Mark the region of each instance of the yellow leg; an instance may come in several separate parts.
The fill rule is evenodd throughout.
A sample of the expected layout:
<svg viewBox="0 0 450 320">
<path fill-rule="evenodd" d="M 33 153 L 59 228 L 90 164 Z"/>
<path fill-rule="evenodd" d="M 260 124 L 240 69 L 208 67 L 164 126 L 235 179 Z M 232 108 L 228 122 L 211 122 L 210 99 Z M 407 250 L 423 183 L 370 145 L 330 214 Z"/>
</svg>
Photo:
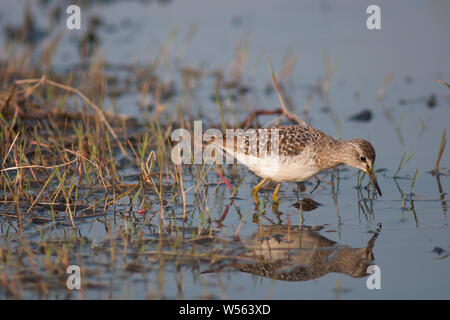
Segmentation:
<svg viewBox="0 0 450 320">
<path fill-rule="evenodd" d="M 255 201 L 257 204 L 259 201 L 257 195 L 257 193 L 262 186 L 268 181 L 268 178 L 264 178 L 253 190 L 252 194 Z"/>
<path fill-rule="evenodd" d="M 272 200 L 275 201 L 279 200 L 278 199 L 278 194 L 281 184 L 282 183 L 278 183 L 272 196 Z"/>
</svg>

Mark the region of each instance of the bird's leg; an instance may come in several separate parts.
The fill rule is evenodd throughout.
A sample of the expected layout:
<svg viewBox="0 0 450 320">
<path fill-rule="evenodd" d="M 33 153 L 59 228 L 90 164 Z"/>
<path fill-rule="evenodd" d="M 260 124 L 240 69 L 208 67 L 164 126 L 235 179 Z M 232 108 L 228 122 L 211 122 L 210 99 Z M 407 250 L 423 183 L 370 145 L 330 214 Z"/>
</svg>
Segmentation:
<svg viewBox="0 0 450 320">
<path fill-rule="evenodd" d="M 253 190 L 252 194 L 255 201 L 256 203 L 260 202 L 258 200 L 257 194 L 259 190 L 268 180 L 268 178 L 264 178 Z"/>
<path fill-rule="evenodd" d="M 282 183 L 278 183 L 272 196 L 272 200 L 274 201 L 278 201 L 278 194 L 281 184 Z"/>
</svg>

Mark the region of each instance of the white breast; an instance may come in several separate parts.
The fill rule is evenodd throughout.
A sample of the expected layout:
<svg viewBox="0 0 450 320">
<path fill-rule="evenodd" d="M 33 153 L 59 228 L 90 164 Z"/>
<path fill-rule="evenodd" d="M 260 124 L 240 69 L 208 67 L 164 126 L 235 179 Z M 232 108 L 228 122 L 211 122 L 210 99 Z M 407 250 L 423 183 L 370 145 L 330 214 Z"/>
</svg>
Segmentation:
<svg viewBox="0 0 450 320">
<path fill-rule="evenodd" d="M 263 178 L 268 178 L 277 182 L 293 182 L 304 181 L 313 176 L 319 172 L 315 165 L 313 158 L 303 156 L 295 158 L 289 158 L 282 156 L 271 156 L 261 159 L 254 157 L 243 155 L 237 155 L 235 159 L 244 164 L 253 172 L 257 175 Z"/>
</svg>

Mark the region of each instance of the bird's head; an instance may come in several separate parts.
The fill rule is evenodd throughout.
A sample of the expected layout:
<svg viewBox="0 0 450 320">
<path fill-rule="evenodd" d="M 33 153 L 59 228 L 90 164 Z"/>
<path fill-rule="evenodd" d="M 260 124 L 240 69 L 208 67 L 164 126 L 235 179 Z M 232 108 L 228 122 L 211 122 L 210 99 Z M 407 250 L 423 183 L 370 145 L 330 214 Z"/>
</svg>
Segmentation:
<svg viewBox="0 0 450 320">
<path fill-rule="evenodd" d="M 381 197 L 382 193 L 377 182 L 373 169 L 376 156 L 375 150 L 371 143 L 365 140 L 361 139 L 353 139 L 345 141 L 345 144 L 349 152 L 347 152 L 344 161 L 345 164 L 354 167 L 363 171 L 368 175 L 379 194 Z"/>
</svg>

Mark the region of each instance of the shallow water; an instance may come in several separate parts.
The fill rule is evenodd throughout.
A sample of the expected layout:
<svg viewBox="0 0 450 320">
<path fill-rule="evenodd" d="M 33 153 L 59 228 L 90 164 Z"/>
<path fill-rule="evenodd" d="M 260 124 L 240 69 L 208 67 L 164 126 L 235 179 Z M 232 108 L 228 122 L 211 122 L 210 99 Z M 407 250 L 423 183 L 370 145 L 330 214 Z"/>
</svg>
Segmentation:
<svg viewBox="0 0 450 320">
<path fill-rule="evenodd" d="M 346 139 L 358 137 L 370 140 L 377 151 L 376 169 L 386 169 L 376 174 L 384 196 L 375 198 L 364 189 L 357 190 L 357 170 L 349 168 L 320 174 L 321 183 L 312 193 L 316 180 L 308 181 L 305 192 L 299 192 L 297 184 L 283 184 L 280 192 L 281 202 L 277 209 L 271 205 L 271 190 L 262 190 L 260 209 L 255 211 L 250 189 L 260 180 L 244 168 L 238 167 L 238 178 L 232 178 L 232 168 L 226 168 L 227 177 L 235 187 L 245 177 L 222 225 L 216 223 L 230 201 L 230 191 L 224 184 L 214 185 L 207 189 L 208 209 L 212 222 L 207 224 L 195 207 L 194 192 L 187 192 L 188 212 L 194 213 L 186 223 L 177 225 L 187 228 L 166 236 L 173 240 L 181 236 L 180 245 L 187 252 L 209 252 L 212 248 L 229 257 L 219 266 L 200 260 L 196 263 L 170 260 L 150 253 L 143 257 L 121 257 L 121 248 L 114 264 L 108 251 L 112 246 L 107 232 L 117 233 L 126 225 L 141 225 L 146 218 L 138 214 L 127 216 L 125 207 L 99 218 L 77 222 L 77 232 L 62 223 L 53 232 L 51 223 L 29 226 L 28 239 L 39 245 L 41 230 L 50 230 L 51 238 L 67 239 L 74 236 L 85 241 L 71 255 L 71 263 L 84 265 L 88 286 L 82 291 L 66 292 L 57 278 L 48 298 L 136 298 L 331 299 L 450 299 L 449 265 L 450 237 L 448 221 L 449 160 L 448 145 L 440 164 L 446 174 L 439 179 L 428 172 L 434 168 L 443 131 L 450 130 L 450 98 L 448 89 L 435 80 L 450 80 L 449 54 L 450 6 L 449 1 L 378 1 L 382 11 L 382 30 L 370 31 L 365 27 L 367 2 L 342 1 L 339 6 L 332 1 L 285 1 L 276 5 L 271 1 L 254 1 L 213 3 L 205 1 L 140 2 L 97 2 L 81 10 L 104 19 L 98 33 L 101 40 L 101 51 L 108 63 L 119 64 L 135 61 L 142 64 L 150 63 L 175 27 L 178 32 L 168 64 L 160 66 L 160 73 L 167 81 L 182 82 L 177 66 L 191 66 L 209 70 L 224 68 L 227 78 L 232 78 L 233 61 L 237 46 L 248 46 L 248 50 L 239 51 L 245 64 L 240 79 L 251 91 L 232 102 L 232 114 L 239 114 L 241 121 L 253 108 L 271 109 L 279 103 L 276 93 L 266 94 L 265 87 L 271 84 L 267 56 L 271 57 L 275 70 L 280 70 L 286 53 L 293 52 L 298 55 L 296 67 L 286 84 L 287 91 L 295 105 L 294 112 L 301 117 L 303 106 L 309 95 L 314 94 L 307 114 L 311 124 L 331 135 Z M 366 247 L 374 234 L 378 235 L 371 249 L 374 259 L 360 259 L 361 268 L 374 263 L 381 269 L 381 289 L 368 290 L 365 277 L 350 277 L 352 266 L 334 267 L 314 278 L 306 276 L 287 281 L 240 271 L 233 258 L 248 254 L 248 242 L 254 240 L 261 227 L 292 226 L 292 232 L 276 230 L 272 240 L 289 244 L 291 263 L 280 270 L 293 273 L 298 269 L 313 269 L 315 264 L 301 255 L 326 253 L 319 261 L 330 264 L 348 251 Z M 212 78 L 205 78 L 196 89 L 190 102 L 192 115 L 203 112 L 204 128 L 220 119 L 216 102 L 210 98 L 214 93 Z M 69 68 L 80 62 L 75 41 L 81 34 L 67 30 L 53 61 L 55 69 Z M 12 6 L 1 0 L 1 24 L 20 24 L 25 2 L 18 1 Z M 325 81 L 324 52 L 336 66 L 331 81 L 327 100 L 313 91 L 318 79 Z M 138 94 L 129 92 L 116 100 L 119 112 L 139 117 Z M 154 250 L 162 231 L 152 222 L 144 228 L 144 237 L 149 240 L 148 251 Z M 293 204 L 306 197 L 322 204 L 316 210 L 300 212 Z M 33 12 L 41 29 L 46 30 L 46 8 L 32 2 Z M 371 110 L 373 116 L 369 122 L 350 122 L 349 117 L 365 109 Z M 215 232 L 203 242 L 193 244 L 189 239 L 200 228 Z M 392 179 L 404 152 L 413 156 L 396 179 Z M 386 76 L 392 72 L 393 76 L 381 101 L 375 98 Z M 183 213 L 182 206 L 172 206 L 168 211 L 175 222 Z M 4 243 L 8 226 L 16 222 L 2 217 L 0 223 Z M 168 110 L 175 110 L 181 96 L 166 101 Z M 34 289 L 25 289 L 23 296 L 28 299 L 40 297 Z M 197 28 L 191 42 L 183 41 L 192 26 Z M 411 197 L 408 193 L 417 168 L 419 174 Z M 187 173 L 185 183 L 186 189 L 196 183 Z M 294 239 L 308 238 L 312 244 L 290 242 Z M 435 107 L 426 106 L 432 94 L 436 97 Z M 215 173 L 209 173 L 209 182 L 221 181 Z M 232 238 L 241 224 L 238 241 Z M 285 254 L 287 249 L 272 249 L 278 254 Z M 202 273 L 212 268 L 220 268 L 214 272 Z M 7 41 L 2 33 L 0 41 Z"/>
</svg>

